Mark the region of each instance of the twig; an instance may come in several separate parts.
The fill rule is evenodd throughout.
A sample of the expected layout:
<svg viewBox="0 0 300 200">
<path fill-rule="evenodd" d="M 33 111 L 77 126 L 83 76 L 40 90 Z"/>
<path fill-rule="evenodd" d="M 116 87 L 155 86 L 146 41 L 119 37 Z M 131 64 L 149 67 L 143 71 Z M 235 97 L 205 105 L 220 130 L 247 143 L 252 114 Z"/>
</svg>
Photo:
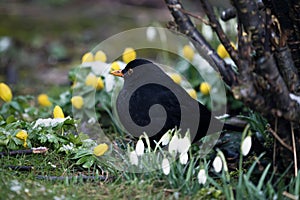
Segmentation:
<svg viewBox="0 0 300 200">
<path fill-rule="evenodd" d="M 271 132 L 276 139 L 280 142 L 280 144 L 292 152 L 293 152 L 293 149 L 284 142 L 273 129 L 269 126 L 267 128 L 269 132 Z"/>
<path fill-rule="evenodd" d="M 32 166 L 15 166 L 9 165 L 4 167 L 5 168 L 7 168 L 12 170 L 21 171 L 30 171 L 35 168 Z"/>
<path fill-rule="evenodd" d="M 39 148 L 34 148 L 23 150 L 18 150 L 6 152 L 0 152 L 0 156 L 13 155 L 31 154 L 39 154 L 44 153 L 48 151 L 48 148 L 44 147 L 37 147 Z"/>
<path fill-rule="evenodd" d="M 285 191 L 281 194 L 287 197 L 292 200 L 298 200 L 298 197 L 292 194 L 287 192 L 288 191 Z"/>
<path fill-rule="evenodd" d="M 298 170 L 297 159 L 297 154 L 295 141 L 295 137 L 294 132 L 293 123 L 291 123 L 291 129 L 292 139 L 293 153 L 294 159 L 294 163 L 295 177 L 297 177 Z"/>
<path fill-rule="evenodd" d="M 230 86 L 234 85 L 237 81 L 235 73 L 231 67 L 231 65 L 226 64 L 224 60 L 221 59 L 215 51 L 196 28 L 189 18 L 189 16 L 181 11 L 183 8 L 182 4 L 177 0 L 165 0 L 166 3 L 170 11 L 173 16 L 175 21 L 178 26 L 180 32 L 186 35 L 189 39 L 195 46 L 195 47 L 200 54 L 201 51 L 201 54 L 216 71 L 220 73 L 225 83 Z"/>
<path fill-rule="evenodd" d="M 237 51 L 235 51 L 230 42 L 230 41 L 223 30 L 221 26 L 214 13 L 213 7 L 211 5 L 208 0 L 200 0 L 200 1 L 205 12 L 210 22 L 210 25 L 214 31 L 215 31 L 218 36 L 219 39 L 224 46 L 225 48 L 228 52 L 232 59 L 238 67 L 241 65 L 240 60 L 238 56 Z"/>
</svg>

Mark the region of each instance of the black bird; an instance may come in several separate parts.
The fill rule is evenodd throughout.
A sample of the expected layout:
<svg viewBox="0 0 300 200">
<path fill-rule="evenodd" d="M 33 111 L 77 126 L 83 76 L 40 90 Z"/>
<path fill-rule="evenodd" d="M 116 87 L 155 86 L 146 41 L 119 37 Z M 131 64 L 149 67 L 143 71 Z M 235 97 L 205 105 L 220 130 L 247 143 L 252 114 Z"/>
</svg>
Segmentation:
<svg viewBox="0 0 300 200">
<path fill-rule="evenodd" d="M 145 131 L 152 141 L 158 141 L 169 129 L 178 128 L 184 134 L 189 128 L 192 142 L 196 142 L 205 136 L 222 130 L 223 123 L 214 117 L 211 112 L 203 105 L 191 97 L 182 87 L 177 84 L 159 67 L 151 61 L 143 59 L 135 59 L 127 64 L 123 70 L 112 71 L 110 74 L 124 78 L 124 85 L 117 98 L 116 104 L 118 116 L 120 121 L 126 130 L 135 137 L 139 137 Z"/>
</svg>

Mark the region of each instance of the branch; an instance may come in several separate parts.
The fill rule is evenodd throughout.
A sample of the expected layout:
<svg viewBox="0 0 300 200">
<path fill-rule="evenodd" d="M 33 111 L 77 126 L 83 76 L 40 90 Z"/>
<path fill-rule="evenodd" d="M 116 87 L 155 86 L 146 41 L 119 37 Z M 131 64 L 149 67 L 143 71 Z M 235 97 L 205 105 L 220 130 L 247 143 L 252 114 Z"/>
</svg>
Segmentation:
<svg viewBox="0 0 300 200">
<path fill-rule="evenodd" d="M 186 35 L 189 39 L 195 46 L 198 52 L 202 52 L 201 56 L 203 56 L 214 69 L 219 72 L 223 79 L 225 83 L 231 86 L 235 84 L 237 80 L 234 72 L 230 65 L 226 64 L 224 60 L 221 59 L 215 51 L 205 39 L 197 30 L 187 14 L 183 13 L 181 9 L 183 9 L 182 4 L 177 0 L 165 0 L 166 3 L 170 11 L 173 16 L 175 21 L 178 26 L 180 32 Z"/>
</svg>

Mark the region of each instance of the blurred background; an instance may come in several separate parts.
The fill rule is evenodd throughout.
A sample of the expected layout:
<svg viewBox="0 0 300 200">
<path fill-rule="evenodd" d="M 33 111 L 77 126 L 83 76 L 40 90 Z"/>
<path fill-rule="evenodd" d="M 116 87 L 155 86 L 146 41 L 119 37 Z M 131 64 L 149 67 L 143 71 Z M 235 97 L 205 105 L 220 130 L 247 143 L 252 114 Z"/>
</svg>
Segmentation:
<svg viewBox="0 0 300 200">
<path fill-rule="evenodd" d="M 72 68 L 80 64 L 82 55 L 92 49 L 100 42 L 113 35 L 132 28 L 143 27 L 151 25 L 165 27 L 165 25 L 171 18 L 170 14 L 167 9 L 162 0 L 88 0 L 84 1 L 76 0 L 3 0 L 0 3 L 0 82 L 6 82 L 11 86 L 16 93 L 34 95 L 41 92 L 53 93 L 57 93 L 65 87 L 69 87 L 68 76 L 68 71 Z"/>
</svg>

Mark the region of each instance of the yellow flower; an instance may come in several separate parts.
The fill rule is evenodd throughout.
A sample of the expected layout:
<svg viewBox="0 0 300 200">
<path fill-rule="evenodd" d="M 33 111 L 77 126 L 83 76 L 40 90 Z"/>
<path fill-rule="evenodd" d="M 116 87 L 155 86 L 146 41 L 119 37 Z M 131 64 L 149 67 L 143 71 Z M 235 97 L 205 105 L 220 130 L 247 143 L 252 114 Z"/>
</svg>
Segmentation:
<svg viewBox="0 0 300 200">
<path fill-rule="evenodd" d="M 122 56 L 123 61 L 126 63 L 128 63 L 133 60 L 136 59 L 136 53 L 134 49 L 132 48 L 126 48 L 123 53 Z"/>
<path fill-rule="evenodd" d="M 75 96 L 71 98 L 71 102 L 73 106 L 77 109 L 81 109 L 84 103 L 84 101 L 82 97 L 80 96 Z"/>
<path fill-rule="evenodd" d="M 49 100 L 48 96 L 45 94 L 40 94 L 37 99 L 38 99 L 38 103 L 42 106 L 48 107 L 52 105 L 52 104 Z"/>
<path fill-rule="evenodd" d="M 28 136 L 28 133 L 24 130 L 20 130 L 16 135 L 16 136 L 18 139 L 26 141 Z"/>
<path fill-rule="evenodd" d="M 64 118 L 64 114 L 60 106 L 56 105 L 53 111 L 53 117 L 56 118 Z"/>
<path fill-rule="evenodd" d="M 97 61 L 106 62 L 107 61 L 107 57 L 105 53 L 104 52 L 100 50 L 101 51 L 97 51 L 94 57 L 94 60 Z"/>
<path fill-rule="evenodd" d="M 82 63 L 89 62 L 93 62 L 94 60 L 94 55 L 90 52 L 86 53 L 82 56 Z"/>
<path fill-rule="evenodd" d="M 187 91 L 188 93 L 192 98 L 197 99 L 197 94 L 195 90 L 193 89 L 188 89 Z"/>
<path fill-rule="evenodd" d="M 85 85 L 87 86 L 91 86 L 95 88 L 97 87 L 97 81 L 98 81 L 96 76 L 94 74 L 90 74 L 86 77 L 85 81 Z"/>
<path fill-rule="evenodd" d="M 208 95 L 210 92 L 211 88 L 210 84 L 206 82 L 202 82 L 200 86 L 200 90 L 203 95 Z"/>
<path fill-rule="evenodd" d="M 176 73 L 173 73 L 169 75 L 170 77 L 175 83 L 180 84 L 182 80 L 181 76 L 180 75 Z"/>
<path fill-rule="evenodd" d="M 231 56 L 229 54 L 223 45 L 221 43 L 217 48 L 217 54 L 223 59 Z M 235 47 L 234 43 L 231 42 L 231 46 L 235 49 L 236 49 L 236 45 Z"/>
<path fill-rule="evenodd" d="M 10 102 L 11 101 L 13 96 L 10 88 L 9 87 L 9 86 L 4 83 L 0 83 L 0 98 L 6 102 Z"/>
<path fill-rule="evenodd" d="M 101 144 L 99 144 L 99 145 L 95 147 L 93 151 L 94 155 L 98 156 L 102 156 L 108 149 L 109 148 L 107 144 L 103 143 Z"/>
<path fill-rule="evenodd" d="M 118 70 L 120 70 L 120 66 L 117 61 L 116 61 L 112 63 L 111 66 L 111 71 Z"/>
<path fill-rule="evenodd" d="M 194 53 L 195 55 L 193 48 L 189 45 L 185 45 L 183 48 L 183 56 L 189 60 L 192 61 L 194 57 Z"/>
<path fill-rule="evenodd" d="M 104 87 L 104 83 L 101 77 L 100 77 L 98 78 L 97 79 L 97 84 L 96 89 L 98 90 L 102 90 Z"/>
<path fill-rule="evenodd" d="M 28 147 L 27 144 L 26 139 L 23 144 L 23 145 L 26 149 Z"/>
</svg>

